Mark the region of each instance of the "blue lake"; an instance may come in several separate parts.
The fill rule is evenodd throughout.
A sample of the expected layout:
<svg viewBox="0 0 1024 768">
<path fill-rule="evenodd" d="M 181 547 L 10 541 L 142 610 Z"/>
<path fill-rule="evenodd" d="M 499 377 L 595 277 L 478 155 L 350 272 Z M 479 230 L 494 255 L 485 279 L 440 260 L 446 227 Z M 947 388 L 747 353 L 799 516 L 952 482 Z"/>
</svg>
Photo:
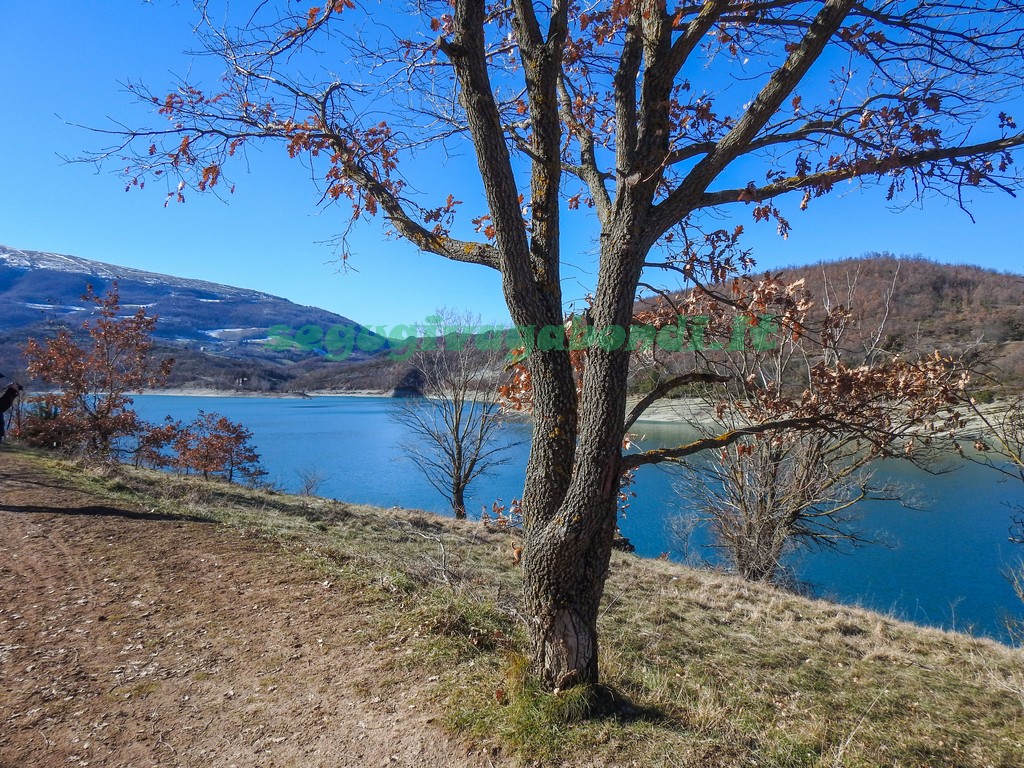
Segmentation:
<svg viewBox="0 0 1024 768">
<path fill-rule="evenodd" d="M 879 476 L 914 486 L 920 508 L 912 510 L 891 502 L 864 502 L 857 529 L 882 542 L 845 553 L 830 551 L 797 552 L 790 564 L 815 595 L 882 611 L 916 622 L 1005 639 L 1005 617 L 1024 618 L 1024 609 L 1005 577 L 1006 569 L 1020 563 L 1024 547 L 1007 542 L 1012 504 L 1024 504 L 1024 486 L 998 480 L 996 473 L 969 462 L 960 462 L 953 471 L 936 477 L 897 461 L 880 465 Z M 166 415 L 190 421 L 199 409 L 222 414 L 249 427 L 271 481 L 290 491 L 298 490 L 302 470 L 319 472 L 324 479 L 317 494 L 343 500 L 387 507 L 398 506 L 447 513 L 447 503 L 403 456 L 399 446 L 405 431 L 388 417 L 392 401 L 386 398 L 320 397 L 312 399 L 136 395 L 136 409 L 146 420 L 157 421 Z M 654 557 L 667 551 L 675 560 L 687 554 L 714 561 L 714 554 L 698 531 L 686 549 L 672 534 L 671 520 L 688 514 L 686 503 L 675 494 L 672 470 L 646 466 L 638 474 L 634 498 L 620 526 L 640 555 Z M 513 426 L 523 442 L 512 451 L 512 460 L 470 487 L 466 505 L 471 514 L 498 498 L 506 502 L 521 495 L 523 471 L 528 451 L 529 425 Z M 666 445 L 688 437 L 684 425 L 639 423 L 643 447 Z"/>
</svg>

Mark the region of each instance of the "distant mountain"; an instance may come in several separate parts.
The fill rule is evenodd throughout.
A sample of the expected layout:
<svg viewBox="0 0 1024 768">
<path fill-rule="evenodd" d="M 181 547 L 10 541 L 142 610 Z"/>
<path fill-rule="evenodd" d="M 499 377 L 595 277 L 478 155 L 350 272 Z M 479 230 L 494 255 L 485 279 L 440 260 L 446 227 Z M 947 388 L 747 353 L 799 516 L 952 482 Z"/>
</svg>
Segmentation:
<svg viewBox="0 0 1024 768">
<path fill-rule="evenodd" d="M 268 344 L 268 331 L 276 325 L 295 330 L 307 326 L 326 330 L 339 325 L 355 334 L 372 333 L 350 319 L 315 307 L 301 306 L 271 294 L 203 281 L 165 275 L 59 254 L 20 250 L 0 245 L 0 371 L 20 369 L 18 347 L 29 336 L 51 335 L 58 326 L 76 330 L 92 309 L 81 297 L 89 284 L 101 295 L 117 280 L 123 312 L 132 314 L 140 307 L 159 318 L 154 336 L 157 348 L 178 360 L 172 383 L 270 390 L 284 388 L 299 371 L 291 371 L 293 364 L 316 356 L 307 351 L 280 349 L 280 345 Z M 371 356 L 355 349 L 347 362 L 356 363 Z"/>
<path fill-rule="evenodd" d="M 56 327 L 78 328 L 90 309 L 80 298 L 88 283 L 100 294 L 116 279 L 126 315 L 141 306 L 159 316 L 155 336 L 157 353 L 176 358 L 171 385 L 262 391 L 351 390 L 390 390 L 403 382 L 415 364 L 386 352 L 386 341 L 348 318 L 314 307 L 304 307 L 267 293 L 154 273 L 63 255 L 0 247 L 0 372 L 21 375 L 20 346 L 30 336 L 51 335 Z M 993 383 L 979 382 L 981 390 L 1000 384 L 1024 389 L 1024 276 L 972 266 L 952 265 L 884 254 L 779 269 L 789 281 L 803 278 L 818 304 L 827 291 L 834 302 L 846 303 L 850 286 L 855 286 L 855 310 L 863 333 L 873 335 L 884 318 L 884 346 L 909 355 L 934 351 L 967 352 L 989 361 Z M 324 331 L 336 325 L 377 340 L 383 351 L 372 355 L 356 350 L 343 362 L 325 360 L 323 350 L 280 349 L 266 342 L 274 325 L 298 330 L 307 325 Z"/>
</svg>

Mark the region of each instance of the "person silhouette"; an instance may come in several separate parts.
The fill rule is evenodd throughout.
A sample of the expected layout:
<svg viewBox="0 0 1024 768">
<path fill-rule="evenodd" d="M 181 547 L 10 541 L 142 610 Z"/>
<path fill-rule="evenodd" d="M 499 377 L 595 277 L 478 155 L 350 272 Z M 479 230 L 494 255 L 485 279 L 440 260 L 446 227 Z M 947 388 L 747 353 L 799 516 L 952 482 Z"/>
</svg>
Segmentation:
<svg viewBox="0 0 1024 768">
<path fill-rule="evenodd" d="M 0 441 L 2 441 L 6 431 L 6 421 L 5 414 L 13 406 L 14 402 L 23 390 L 23 386 L 15 382 L 8 385 L 0 396 Z"/>
</svg>

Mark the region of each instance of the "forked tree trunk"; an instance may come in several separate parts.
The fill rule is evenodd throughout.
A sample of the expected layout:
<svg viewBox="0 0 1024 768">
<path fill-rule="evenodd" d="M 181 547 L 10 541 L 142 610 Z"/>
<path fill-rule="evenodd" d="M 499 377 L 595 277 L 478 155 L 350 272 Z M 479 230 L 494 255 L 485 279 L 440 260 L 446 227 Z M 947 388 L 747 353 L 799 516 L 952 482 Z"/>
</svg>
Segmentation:
<svg viewBox="0 0 1024 768">
<path fill-rule="evenodd" d="M 598 683 L 598 645 L 597 616 L 608 573 L 617 515 L 629 354 L 623 345 L 608 350 L 593 342 L 589 349 L 579 407 L 579 419 L 571 449 L 560 463 L 558 451 L 541 453 L 561 432 L 548 426 L 549 418 L 535 418 L 533 449 L 524 498 L 524 513 L 530 521 L 524 553 L 524 596 L 530 627 L 534 670 L 549 689 Z M 603 261 L 592 319 L 596 330 L 627 327 L 632 316 L 633 291 L 642 262 L 637 253 L 621 253 Z M 558 412 L 547 399 L 538 396 L 535 412 Z M 555 479 L 565 477 L 564 491 L 557 494 Z M 538 501 L 548 500 L 548 504 L 529 505 L 532 489 Z"/>
<path fill-rule="evenodd" d="M 598 680 L 598 642 L 597 621 L 602 594 L 607 576 L 616 517 L 615 499 L 597 508 L 577 508 L 575 502 L 567 502 L 558 514 L 570 522 L 570 531 L 562 527 L 547 526 L 543 533 L 531 538 L 524 554 L 526 610 L 533 623 L 531 627 L 531 649 L 535 671 L 548 689 L 559 689 L 582 684 L 595 684 Z M 595 519 L 598 525 L 576 532 L 571 530 L 571 522 L 583 518 Z M 582 504 L 591 505 L 593 501 L 580 500 Z"/>
<path fill-rule="evenodd" d="M 609 352 L 592 348 L 585 376 L 580 423 L 572 467 L 551 468 L 551 472 L 571 472 L 570 484 L 553 514 L 533 515 L 524 556 L 526 610 L 532 622 L 531 635 L 534 669 L 549 689 L 598 683 L 598 647 L 597 616 L 608 573 L 617 516 L 617 505 L 621 476 L 621 456 L 628 356 L 621 351 Z"/>
</svg>

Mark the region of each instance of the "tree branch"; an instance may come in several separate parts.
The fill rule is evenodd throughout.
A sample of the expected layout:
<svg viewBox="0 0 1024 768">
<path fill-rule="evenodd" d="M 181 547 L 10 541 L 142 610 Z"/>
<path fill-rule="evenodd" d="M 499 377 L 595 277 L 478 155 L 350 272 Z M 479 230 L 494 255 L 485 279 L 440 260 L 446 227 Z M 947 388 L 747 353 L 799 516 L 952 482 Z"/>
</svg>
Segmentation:
<svg viewBox="0 0 1024 768">
<path fill-rule="evenodd" d="M 673 376 L 662 381 L 649 393 L 642 398 L 631 410 L 627 416 L 624 425 L 624 430 L 628 431 L 640 417 L 652 404 L 665 396 L 670 392 L 684 385 L 695 383 L 724 383 L 730 381 L 732 377 L 715 374 L 698 372 L 691 372 L 684 374 Z"/>
<path fill-rule="evenodd" d="M 499 268 L 517 299 L 508 301 L 513 306 L 538 305 L 540 298 L 533 284 L 529 264 L 529 247 L 520 209 L 516 180 L 489 76 L 484 35 L 485 3 L 481 0 L 467 0 L 456 4 L 454 19 L 455 41 L 438 40 L 438 47 L 450 58 L 461 88 L 460 99 L 465 110 L 488 205 L 494 226 L 500 263 Z M 528 324 L 533 318 L 514 315 L 513 319 L 518 323 Z"/>
<path fill-rule="evenodd" d="M 604 182 L 608 175 L 601 172 L 597 164 L 595 149 L 595 139 L 592 131 L 577 119 L 573 111 L 572 100 L 567 79 L 563 72 L 559 80 L 559 97 L 562 119 L 576 137 L 580 145 L 580 164 L 576 169 L 567 168 L 565 169 L 577 176 L 586 184 L 595 205 L 600 223 L 604 226 L 610 222 L 611 214 L 611 199 Z"/>
<path fill-rule="evenodd" d="M 825 49 L 831 37 L 840 27 L 853 6 L 853 0 L 828 0 L 809 27 L 802 41 L 789 54 L 785 62 L 775 71 L 736 124 L 717 144 L 714 150 L 704 157 L 687 175 L 682 183 L 654 208 L 650 238 L 653 243 L 692 210 L 705 190 L 724 168 L 742 154 L 800 82 L 808 70 Z"/>
<path fill-rule="evenodd" d="M 989 155 L 1024 145 L 1024 133 L 975 145 L 939 148 L 892 155 L 882 158 L 867 158 L 843 168 L 788 178 L 782 181 L 760 187 L 723 190 L 706 193 L 700 197 L 696 208 L 706 208 L 733 202 L 758 202 L 800 189 L 826 188 L 838 182 L 870 175 L 918 167 L 924 164 Z"/>
<path fill-rule="evenodd" d="M 830 420 L 826 416 L 810 416 L 780 420 L 727 431 L 717 436 L 697 440 L 685 445 L 669 448 L 655 449 L 623 457 L 621 467 L 623 471 L 646 465 L 676 460 L 710 449 L 727 447 L 743 437 L 781 430 L 804 430 L 819 427 Z"/>
<path fill-rule="evenodd" d="M 429 230 L 410 216 L 397 196 L 377 179 L 368 169 L 349 156 L 343 163 L 347 175 L 362 188 L 377 199 L 387 214 L 388 219 L 398 232 L 422 250 L 456 261 L 483 265 L 501 271 L 501 264 L 498 252 L 491 244 L 461 240 Z M 342 151 L 336 143 L 335 148 Z"/>
</svg>

